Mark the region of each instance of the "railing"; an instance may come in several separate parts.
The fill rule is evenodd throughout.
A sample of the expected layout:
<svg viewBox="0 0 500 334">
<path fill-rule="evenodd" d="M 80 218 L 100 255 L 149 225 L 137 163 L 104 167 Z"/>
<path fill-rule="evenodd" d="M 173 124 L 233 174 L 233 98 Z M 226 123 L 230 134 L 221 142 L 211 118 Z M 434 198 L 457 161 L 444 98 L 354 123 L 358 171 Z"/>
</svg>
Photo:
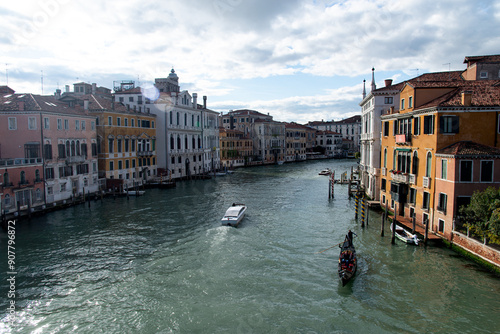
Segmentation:
<svg viewBox="0 0 500 334">
<path fill-rule="evenodd" d="M 150 156 L 154 155 L 154 151 L 137 151 L 137 155 L 140 156 Z"/>
<path fill-rule="evenodd" d="M 83 163 L 85 160 L 85 156 L 71 156 L 66 158 L 66 163 L 68 164 L 79 163 Z"/>
<path fill-rule="evenodd" d="M 414 174 L 409 174 L 409 183 L 412 184 L 416 184 L 416 175 Z"/>
<path fill-rule="evenodd" d="M 430 181 L 431 181 L 430 177 L 423 177 L 423 187 L 426 188 L 430 188 Z"/>
<path fill-rule="evenodd" d="M 398 173 L 392 172 L 391 175 L 392 179 L 397 182 L 404 183 L 408 183 L 409 179 L 409 175 L 407 174 Z"/>
<path fill-rule="evenodd" d="M 396 144 L 407 144 L 411 143 L 411 134 L 400 134 L 395 136 Z"/>
<path fill-rule="evenodd" d="M 40 164 L 44 161 L 43 160 L 42 158 L 16 158 L 12 159 L 1 159 L 0 162 L 0 166 L 7 166 L 5 167 L 14 166 L 30 165 L 35 164 Z"/>
<path fill-rule="evenodd" d="M 385 167 L 381 168 L 381 170 L 382 176 L 386 176 L 387 174 L 387 169 L 388 168 Z"/>
</svg>

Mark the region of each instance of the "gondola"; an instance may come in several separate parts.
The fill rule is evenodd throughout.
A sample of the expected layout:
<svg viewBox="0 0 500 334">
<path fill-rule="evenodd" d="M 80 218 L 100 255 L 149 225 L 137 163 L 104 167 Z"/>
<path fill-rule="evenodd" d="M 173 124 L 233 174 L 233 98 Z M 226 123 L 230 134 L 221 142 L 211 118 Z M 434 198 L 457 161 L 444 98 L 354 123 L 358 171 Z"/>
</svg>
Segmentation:
<svg viewBox="0 0 500 334">
<path fill-rule="evenodd" d="M 344 242 L 339 246 L 341 249 L 339 257 L 338 268 L 339 279 L 344 287 L 352 278 L 356 274 L 357 264 L 356 252 L 354 247 L 352 243 L 346 235 Z"/>
</svg>

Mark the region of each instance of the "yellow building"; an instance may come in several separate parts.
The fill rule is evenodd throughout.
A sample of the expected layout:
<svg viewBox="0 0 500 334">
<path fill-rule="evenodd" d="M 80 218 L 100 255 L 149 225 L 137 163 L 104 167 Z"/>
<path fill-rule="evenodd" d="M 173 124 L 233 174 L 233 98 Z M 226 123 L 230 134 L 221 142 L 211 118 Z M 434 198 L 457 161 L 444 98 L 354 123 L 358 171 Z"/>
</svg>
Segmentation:
<svg viewBox="0 0 500 334">
<path fill-rule="evenodd" d="M 286 161 L 301 161 L 306 160 L 306 151 L 309 128 L 306 126 L 291 122 L 293 123 L 285 123 L 286 135 L 285 143 L 286 145 Z"/>
<path fill-rule="evenodd" d="M 497 81 L 465 81 L 461 71 L 426 74 L 406 82 L 400 92 L 399 111 L 394 112 L 393 108 L 382 113 L 381 170 L 381 205 L 387 204 L 401 219 L 410 221 L 414 215 L 417 223 L 423 226 L 427 223 L 430 230 L 444 235 L 444 223 L 438 224 L 438 218 L 443 221 L 447 206 L 456 207 L 448 204 L 456 202 L 456 198 L 436 188 L 436 179 L 442 179 L 444 175 L 459 175 L 446 171 L 442 174 L 443 163 L 440 157 L 438 167 L 436 155 L 442 149 L 460 141 L 473 141 L 479 144 L 498 147 L 500 138 L 499 133 L 500 89 Z M 460 182 L 454 179 L 445 178 L 446 182 Z"/>
<path fill-rule="evenodd" d="M 99 178 L 106 179 L 106 188 L 126 189 L 141 185 L 156 176 L 157 172 L 156 143 L 156 116 L 149 113 L 147 109 L 143 112 L 138 112 L 106 98 L 90 95 L 85 97 L 85 106 L 96 118 L 98 145 Z"/>
<path fill-rule="evenodd" d="M 252 139 L 245 135 L 244 132 L 237 130 L 233 130 L 220 127 L 219 130 L 219 134 L 221 158 L 222 167 L 232 168 L 234 167 L 245 166 L 248 162 L 249 158 L 253 155 L 253 144 Z"/>
</svg>

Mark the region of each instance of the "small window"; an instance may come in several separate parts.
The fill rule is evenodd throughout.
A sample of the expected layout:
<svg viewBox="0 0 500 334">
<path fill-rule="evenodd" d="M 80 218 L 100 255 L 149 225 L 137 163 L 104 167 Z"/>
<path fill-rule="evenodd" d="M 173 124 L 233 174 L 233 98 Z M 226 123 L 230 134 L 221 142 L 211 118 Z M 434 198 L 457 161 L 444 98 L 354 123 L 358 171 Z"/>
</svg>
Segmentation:
<svg viewBox="0 0 500 334">
<path fill-rule="evenodd" d="M 416 117 L 412 120 L 414 121 L 413 125 L 414 124 L 413 134 L 415 135 L 419 135 L 420 133 L 420 117 Z"/>
<path fill-rule="evenodd" d="M 410 188 L 409 199 L 409 203 L 414 204 L 416 203 L 416 196 L 417 192 L 415 188 Z"/>
<path fill-rule="evenodd" d="M 49 118 L 45 117 L 44 120 L 44 129 L 50 129 L 50 122 Z"/>
<path fill-rule="evenodd" d="M 439 196 L 438 201 L 438 205 L 437 210 L 440 211 L 441 211 L 446 214 L 447 202 L 447 195 L 443 193 L 440 193 Z"/>
<path fill-rule="evenodd" d="M 403 99 L 405 98 L 401 99 L 401 110 L 404 110 L 405 108 L 405 99 Z"/>
<path fill-rule="evenodd" d="M 62 130 L 62 119 L 57 119 L 57 128 L 58 130 Z"/>
<path fill-rule="evenodd" d="M 112 125 L 113 124 L 112 121 L 112 117 L 110 116 L 108 116 L 108 125 Z"/>
<path fill-rule="evenodd" d="M 455 134 L 459 132 L 459 117 L 457 116 L 442 116 L 441 115 L 439 124 L 440 128 L 440 133 L 447 134 Z"/>
<path fill-rule="evenodd" d="M 414 97 L 410 96 L 408 102 L 408 108 L 413 108 L 413 98 Z"/>
<path fill-rule="evenodd" d="M 17 130 L 17 118 L 15 117 L 9 117 L 8 120 L 8 124 L 9 130 Z"/>
<path fill-rule="evenodd" d="M 117 117 L 117 126 L 121 126 L 121 118 L 119 117 Z"/>
<path fill-rule="evenodd" d="M 424 192 L 423 195 L 423 199 L 422 208 L 425 209 L 429 209 L 430 197 L 430 193 L 426 192 Z"/>
<path fill-rule="evenodd" d="M 443 159 L 441 161 L 441 178 L 444 180 L 448 179 L 447 178 L 447 160 Z"/>
<path fill-rule="evenodd" d="M 65 130 L 69 130 L 69 121 L 70 120 L 66 119 L 64 121 L 64 128 Z"/>
<path fill-rule="evenodd" d="M 386 121 L 384 123 L 384 131 L 383 135 L 385 136 L 389 136 L 389 123 L 390 122 Z"/>
<path fill-rule="evenodd" d="M 472 182 L 472 173 L 473 169 L 472 166 L 472 161 L 468 160 L 464 160 L 466 161 L 460 161 L 460 182 Z"/>
<path fill-rule="evenodd" d="M 384 102 L 386 104 L 392 104 L 393 102 L 393 97 L 385 97 Z"/>
<path fill-rule="evenodd" d="M 75 130 L 80 130 L 80 121 L 79 120 L 75 120 Z"/>
<path fill-rule="evenodd" d="M 29 130 L 36 130 L 36 118 L 34 117 L 29 117 L 28 120 L 28 126 Z"/>
<path fill-rule="evenodd" d="M 480 74 L 480 78 L 483 79 L 487 79 L 488 77 L 488 72 L 486 71 L 481 71 Z"/>
<path fill-rule="evenodd" d="M 481 161 L 481 182 L 493 182 L 493 161 Z"/>
<path fill-rule="evenodd" d="M 440 219 L 438 221 L 438 232 L 440 233 L 444 233 L 444 222 L 445 224 L 444 220 Z"/>
<path fill-rule="evenodd" d="M 426 115 L 428 116 L 424 116 L 424 129 L 423 133 L 426 134 L 434 134 L 434 115 Z"/>
</svg>

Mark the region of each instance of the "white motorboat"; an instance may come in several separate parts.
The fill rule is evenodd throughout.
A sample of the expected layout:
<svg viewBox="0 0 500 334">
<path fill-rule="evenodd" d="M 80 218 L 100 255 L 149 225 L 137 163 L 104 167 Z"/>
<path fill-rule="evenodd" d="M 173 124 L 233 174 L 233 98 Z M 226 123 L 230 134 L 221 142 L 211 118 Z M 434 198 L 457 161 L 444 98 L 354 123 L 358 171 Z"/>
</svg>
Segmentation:
<svg viewBox="0 0 500 334">
<path fill-rule="evenodd" d="M 321 175 L 331 175 L 332 173 L 331 169 L 329 168 L 327 168 L 323 170 L 318 174 Z"/>
<path fill-rule="evenodd" d="M 245 214 L 247 208 L 245 204 L 241 204 L 233 203 L 227 210 L 224 216 L 221 220 L 223 225 L 237 227 L 243 218 Z"/>
<path fill-rule="evenodd" d="M 413 234 L 403 228 L 403 227 L 396 225 L 395 236 L 400 240 L 408 244 L 413 244 L 418 245 L 419 240 L 416 234 Z M 393 224 L 391 224 L 391 232 L 393 228 Z"/>
</svg>

